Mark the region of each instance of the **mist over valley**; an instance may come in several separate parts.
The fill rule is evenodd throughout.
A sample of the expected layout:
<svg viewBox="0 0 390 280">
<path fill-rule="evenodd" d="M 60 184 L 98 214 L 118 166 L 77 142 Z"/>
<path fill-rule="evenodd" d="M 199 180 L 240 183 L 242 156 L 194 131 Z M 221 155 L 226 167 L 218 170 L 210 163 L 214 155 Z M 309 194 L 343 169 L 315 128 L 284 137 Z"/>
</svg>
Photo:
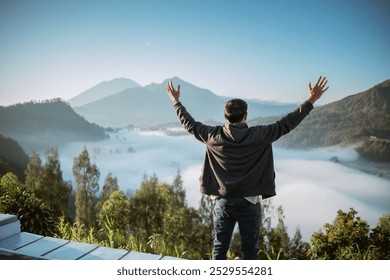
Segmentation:
<svg viewBox="0 0 390 280">
<path fill-rule="evenodd" d="M 43 159 L 46 148 L 58 147 L 64 179 L 73 181 L 72 167 L 74 158 L 86 147 L 100 171 L 100 191 L 106 176 L 110 171 L 117 179 L 121 189 L 130 196 L 140 185 L 144 176 L 156 174 L 160 181 L 171 182 L 180 168 L 189 205 L 198 209 L 200 197 L 199 181 L 205 150 L 204 146 L 181 128 L 165 90 L 165 84 L 169 79 L 160 84 L 152 84 L 143 87 L 130 79 L 117 79 L 101 83 L 66 102 L 58 99 L 42 102 L 31 102 L 0 108 L 0 129 L 2 148 L 9 142 L 16 148 L 0 150 L 0 172 L 14 170 L 15 160 L 22 158 L 23 163 L 18 166 L 19 173 L 26 164 L 26 156 L 21 149 L 30 154 L 32 150 L 37 150 Z M 277 192 L 277 196 L 271 199 L 274 205 L 282 205 L 285 211 L 286 222 L 291 235 L 299 225 L 303 236 L 306 240 L 326 222 L 331 222 L 338 210 L 347 211 L 352 207 L 374 227 L 381 215 L 390 213 L 390 153 L 389 80 L 366 91 L 315 109 L 296 130 L 276 142 L 274 146 Z M 218 96 L 211 92 L 174 77 L 174 85 L 180 83 L 182 87 L 182 102 L 196 119 L 211 125 L 223 124 L 223 104 L 230 98 Z M 270 123 L 295 108 L 297 104 L 283 104 L 249 99 L 249 126 Z"/>
<path fill-rule="evenodd" d="M 382 214 L 390 212 L 390 180 L 371 175 L 329 160 L 336 156 L 343 162 L 355 162 L 359 155 L 352 149 L 336 147 L 301 150 L 296 150 L 274 147 L 277 193 L 276 198 L 271 198 L 274 205 L 282 205 L 285 210 L 286 222 L 289 231 L 292 236 L 297 226 L 301 229 L 303 237 L 307 240 L 313 232 L 319 230 L 324 223 L 332 221 L 338 209 L 346 211 L 352 207 L 359 212 L 360 216 L 374 226 Z M 79 154 L 85 144 L 90 154 L 91 160 L 95 162 L 101 173 L 100 180 L 100 187 L 109 171 L 118 178 L 118 184 L 125 193 L 130 194 L 139 187 L 145 174 L 150 176 L 156 174 L 160 181 L 171 183 L 179 168 L 187 195 L 187 201 L 190 207 L 198 208 L 201 195 L 199 191 L 199 181 L 205 150 L 204 145 L 189 135 L 171 136 L 159 131 L 132 131 L 122 130 L 111 134 L 109 138 L 100 142 L 86 143 L 74 143 L 64 146 L 60 150 L 62 168 L 65 180 L 73 180 L 72 170 L 73 158 Z"/>
</svg>

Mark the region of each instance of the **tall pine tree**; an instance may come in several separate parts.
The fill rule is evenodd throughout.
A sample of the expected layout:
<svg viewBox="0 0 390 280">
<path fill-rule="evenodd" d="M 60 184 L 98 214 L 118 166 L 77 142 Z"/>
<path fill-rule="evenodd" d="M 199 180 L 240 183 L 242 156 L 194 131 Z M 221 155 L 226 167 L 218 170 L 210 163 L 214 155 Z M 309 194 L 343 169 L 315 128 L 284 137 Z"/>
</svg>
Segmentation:
<svg viewBox="0 0 390 280">
<path fill-rule="evenodd" d="M 90 160 L 88 151 L 85 146 L 83 150 L 79 156 L 74 158 L 73 169 L 73 174 L 75 178 L 76 182 L 76 196 L 75 200 L 76 214 L 76 222 L 87 227 L 94 227 L 96 223 L 96 216 L 94 206 L 96 195 L 99 189 L 99 185 L 98 183 L 100 175 L 100 172 L 96 165 L 91 163 Z"/>
<path fill-rule="evenodd" d="M 49 148 L 46 152 L 46 162 L 42 167 L 42 162 L 37 152 L 33 151 L 25 173 L 26 177 L 26 186 L 34 191 L 34 193 L 54 210 L 54 216 L 69 216 L 67 205 L 72 188 L 71 183 L 63 180 L 58 150 L 57 148 Z"/>
<path fill-rule="evenodd" d="M 104 204 L 110 197 L 110 196 L 114 191 L 119 190 L 118 181 L 117 177 L 114 177 L 111 172 L 109 172 L 105 180 L 102 191 L 100 195 L 95 208 L 96 208 L 96 215 L 99 221 L 99 222 L 104 221 L 104 216 L 101 215 L 102 208 Z"/>
<path fill-rule="evenodd" d="M 32 190 L 35 193 L 39 192 L 39 191 L 41 187 L 40 186 L 43 170 L 42 161 L 38 153 L 34 150 L 33 150 L 26 168 L 25 173 L 25 182 L 26 186 Z"/>
</svg>

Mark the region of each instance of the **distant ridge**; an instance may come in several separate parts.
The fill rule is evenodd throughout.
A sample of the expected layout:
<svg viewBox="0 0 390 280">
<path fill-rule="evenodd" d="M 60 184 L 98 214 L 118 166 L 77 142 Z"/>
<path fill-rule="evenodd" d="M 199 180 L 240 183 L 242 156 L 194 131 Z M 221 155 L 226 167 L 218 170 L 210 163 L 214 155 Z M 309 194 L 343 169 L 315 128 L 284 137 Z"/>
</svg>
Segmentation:
<svg viewBox="0 0 390 280">
<path fill-rule="evenodd" d="M 18 141 L 28 153 L 33 149 L 44 149 L 61 145 L 65 143 L 76 141 L 91 141 L 105 139 L 105 134 L 103 128 L 88 122 L 82 117 L 76 114 L 68 104 L 56 98 L 55 100 L 47 101 L 43 103 L 35 103 L 31 102 L 4 107 L 0 106 L 0 132 L 3 136 L 12 138 Z"/>
<path fill-rule="evenodd" d="M 95 86 L 68 100 L 67 102 L 73 107 L 80 106 L 90 103 L 103 98 L 119 92 L 129 88 L 140 87 L 138 83 L 132 80 L 125 78 L 118 78 L 110 81 L 106 81 L 102 82 Z"/>
<path fill-rule="evenodd" d="M 117 93 L 85 105 L 73 108 L 77 113 L 85 117 L 88 121 L 99 124 L 104 127 L 124 127 L 130 125 L 142 126 L 143 125 L 156 125 L 174 122 L 178 123 L 171 102 L 167 96 L 165 86 L 168 81 L 171 79 L 176 87 L 180 83 L 182 92 L 181 101 L 196 119 L 203 122 L 215 121 L 224 123 L 223 107 L 225 102 L 232 97 L 227 97 L 217 96 L 209 90 L 198 87 L 177 77 L 164 80 L 161 84 L 155 83 L 141 87 L 129 88 Z M 296 106 L 293 104 L 273 104 L 269 102 L 263 102 L 259 100 L 247 100 L 249 105 L 250 117 L 275 115 L 285 113 Z"/>
<path fill-rule="evenodd" d="M 317 147 L 326 146 L 355 144 L 366 140 L 370 137 L 386 140 L 390 140 L 390 79 L 389 79 L 363 92 L 349 96 L 338 101 L 323 106 L 316 109 L 294 130 L 289 134 L 277 141 L 281 145 L 293 148 L 306 147 Z M 251 124 L 260 124 L 269 121 L 275 120 L 275 118 L 266 120 L 264 119 L 256 119 Z"/>
</svg>

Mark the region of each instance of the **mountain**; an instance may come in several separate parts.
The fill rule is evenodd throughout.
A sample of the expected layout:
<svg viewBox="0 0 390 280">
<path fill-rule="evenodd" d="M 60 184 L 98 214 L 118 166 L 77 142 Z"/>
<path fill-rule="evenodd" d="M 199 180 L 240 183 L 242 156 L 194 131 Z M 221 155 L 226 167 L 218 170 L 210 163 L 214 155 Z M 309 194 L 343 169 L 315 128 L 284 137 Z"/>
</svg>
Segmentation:
<svg viewBox="0 0 390 280">
<path fill-rule="evenodd" d="M 67 101 L 72 107 L 81 106 L 95 101 L 111 95 L 119 92 L 129 88 L 140 87 L 140 85 L 134 81 L 129 79 L 123 78 L 118 78 L 110 81 L 106 81 L 102 82 L 95 86 L 72 98 Z"/>
<path fill-rule="evenodd" d="M 20 180 L 24 181 L 24 172 L 26 168 L 29 159 L 27 155 L 18 142 L 12 139 L 5 137 L 0 134 L 0 176 L 4 175 L 9 172 L 16 174 Z"/>
<path fill-rule="evenodd" d="M 85 117 L 88 121 L 93 122 L 105 127 L 124 127 L 130 124 L 137 125 L 155 125 L 178 121 L 174 112 L 171 102 L 166 93 L 165 85 L 171 79 L 175 86 L 181 84 L 181 100 L 193 117 L 198 120 L 204 122 L 212 121 L 225 122 L 223 112 L 224 103 L 232 98 L 218 96 L 206 89 L 200 88 L 176 77 L 173 78 L 165 80 L 160 84 L 155 83 L 142 87 L 130 88 L 88 104 L 73 108 L 77 113 Z M 254 100 L 247 100 L 249 108 L 249 117 L 281 114 L 287 112 L 296 106 L 289 104 L 279 104 Z"/>
<path fill-rule="evenodd" d="M 310 114 L 297 128 L 287 135 L 278 140 L 278 144 L 289 147 L 314 147 L 351 144 L 356 144 L 369 139 L 376 139 L 375 142 L 383 144 L 390 140 L 390 80 L 387 80 L 365 91 L 323 106 L 313 110 Z M 251 122 L 252 125 L 261 124 L 274 121 L 277 118 L 269 119 L 256 119 Z"/>
<path fill-rule="evenodd" d="M 81 141 L 91 141 L 105 139 L 105 134 L 103 128 L 88 122 L 82 117 L 76 114 L 68 104 L 58 99 L 41 103 L 34 103 L 32 102 L 4 107 L 0 106 L 0 133 L 6 137 L 10 137 L 18 141 L 26 151 L 45 149 L 63 144 L 68 142 Z"/>
</svg>

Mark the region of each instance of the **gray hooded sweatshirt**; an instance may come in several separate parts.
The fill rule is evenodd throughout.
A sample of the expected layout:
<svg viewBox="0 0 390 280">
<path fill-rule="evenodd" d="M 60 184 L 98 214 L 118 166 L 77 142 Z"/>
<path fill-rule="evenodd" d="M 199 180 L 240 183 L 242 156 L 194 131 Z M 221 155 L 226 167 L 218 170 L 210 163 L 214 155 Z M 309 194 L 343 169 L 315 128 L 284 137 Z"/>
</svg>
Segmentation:
<svg viewBox="0 0 390 280">
<path fill-rule="evenodd" d="M 210 195 L 226 197 L 245 197 L 261 195 L 263 199 L 271 197 L 276 195 L 275 188 L 275 176 L 272 147 L 272 143 L 295 128 L 310 112 L 314 108 L 310 102 L 306 101 L 293 111 L 274 123 L 269 125 L 262 125 L 250 127 L 245 123 L 233 124 L 226 124 L 223 126 L 208 126 L 194 120 L 184 107 L 180 102 L 175 104 L 174 108 L 179 119 L 183 127 L 197 139 L 206 145 L 206 152 L 203 170 L 200 180 L 200 189 L 202 193 Z"/>
</svg>

